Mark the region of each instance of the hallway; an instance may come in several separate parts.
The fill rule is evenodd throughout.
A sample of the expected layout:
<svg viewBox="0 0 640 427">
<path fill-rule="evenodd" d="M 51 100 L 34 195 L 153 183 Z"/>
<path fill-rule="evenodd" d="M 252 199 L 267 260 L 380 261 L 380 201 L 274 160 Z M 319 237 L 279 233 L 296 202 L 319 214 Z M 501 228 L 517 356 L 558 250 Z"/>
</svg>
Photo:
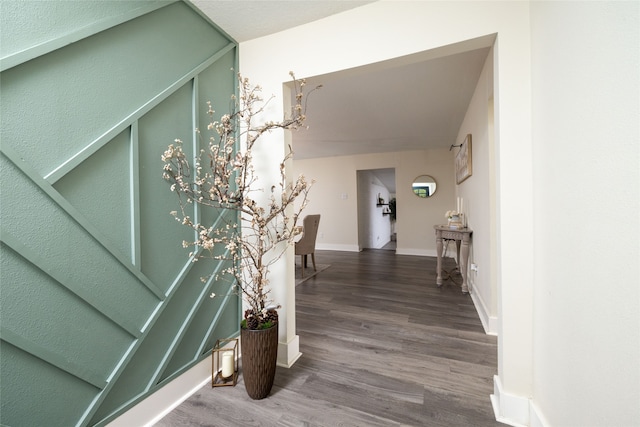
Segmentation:
<svg viewBox="0 0 640 427">
<path fill-rule="evenodd" d="M 497 371 L 497 339 L 485 334 L 469 296 L 462 294 L 457 286 L 447 283 L 439 290 L 435 284 L 435 258 L 399 255 L 383 250 L 368 250 L 361 252 L 317 251 L 317 262 L 331 265 L 328 269 L 296 287 L 297 325 L 302 356 L 291 369 L 278 368 L 274 387 L 268 399 L 254 402 L 247 396 L 241 379 L 237 387 L 212 389 L 208 384 L 158 423 L 158 427 L 181 426 L 336 426 L 501 426 L 494 418 L 489 396 L 492 392 L 492 377 Z"/>
</svg>

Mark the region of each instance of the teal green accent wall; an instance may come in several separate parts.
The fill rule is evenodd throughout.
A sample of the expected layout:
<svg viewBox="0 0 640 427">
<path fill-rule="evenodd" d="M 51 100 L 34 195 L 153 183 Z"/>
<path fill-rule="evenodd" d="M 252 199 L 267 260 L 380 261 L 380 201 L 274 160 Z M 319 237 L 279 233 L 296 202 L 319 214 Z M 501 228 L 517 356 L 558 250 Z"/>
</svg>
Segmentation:
<svg viewBox="0 0 640 427">
<path fill-rule="evenodd" d="M 241 303 L 224 283 L 201 282 L 200 278 L 227 266 L 210 262 L 191 263 L 180 242 L 191 237 L 189 230 L 177 223 L 168 212 L 177 209 L 177 199 L 162 178 L 161 154 L 175 138 L 181 138 L 189 148 L 198 143 L 194 130 L 206 117 L 206 100 L 212 100 L 218 113 L 225 113 L 236 87 L 238 45 L 187 2 L 179 1 L 49 1 L 1 0 L 0 5 L 0 241 L 0 424 L 12 426 L 84 426 L 105 424 L 209 355 L 216 339 L 238 335 Z M 221 220 L 211 213 L 192 212 L 211 221 Z M 227 297 L 209 299 L 213 288 L 217 294 Z"/>
</svg>

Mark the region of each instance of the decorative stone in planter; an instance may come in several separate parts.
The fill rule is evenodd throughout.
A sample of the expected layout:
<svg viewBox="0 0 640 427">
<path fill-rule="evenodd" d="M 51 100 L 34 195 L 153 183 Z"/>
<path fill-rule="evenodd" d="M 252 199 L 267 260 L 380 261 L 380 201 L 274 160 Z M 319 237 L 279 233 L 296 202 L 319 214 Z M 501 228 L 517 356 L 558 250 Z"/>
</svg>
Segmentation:
<svg viewBox="0 0 640 427">
<path fill-rule="evenodd" d="M 266 398 L 270 393 L 274 382 L 277 358 L 278 340 L 278 327 L 277 323 L 271 327 L 266 329 L 241 329 L 241 337 L 242 369 L 243 377 L 247 393 L 252 399 L 257 400 Z"/>
</svg>

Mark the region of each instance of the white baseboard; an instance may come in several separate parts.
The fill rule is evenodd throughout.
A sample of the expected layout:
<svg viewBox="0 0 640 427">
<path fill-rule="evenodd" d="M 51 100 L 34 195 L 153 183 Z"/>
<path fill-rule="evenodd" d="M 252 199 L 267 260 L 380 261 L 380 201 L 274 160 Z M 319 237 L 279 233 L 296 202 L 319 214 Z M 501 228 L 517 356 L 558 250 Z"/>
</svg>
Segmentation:
<svg viewBox="0 0 640 427">
<path fill-rule="evenodd" d="M 397 247 L 396 254 L 401 255 L 421 256 L 428 257 L 437 257 L 437 251 L 434 249 L 423 249 L 411 248 Z M 455 253 L 451 254 L 452 253 L 442 254 L 447 258 L 455 258 Z"/>
<path fill-rule="evenodd" d="M 401 255 L 424 256 L 433 256 L 433 257 L 437 256 L 435 250 L 428 250 L 413 248 L 407 248 L 398 246 L 396 249 L 396 254 Z"/>
<path fill-rule="evenodd" d="M 541 412 L 533 402 L 530 402 L 530 415 L 531 419 L 530 424 L 531 427 L 547 427 L 550 425 L 545 418 Z"/>
<path fill-rule="evenodd" d="M 353 252 L 361 252 L 360 246 L 356 245 L 330 244 L 331 243 L 316 243 L 316 249 L 319 250 L 340 251 Z M 422 249 L 397 247 L 395 253 L 399 255 L 412 255 L 416 256 L 437 257 L 437 253 L 435 249 L 428 250 Z M 448 253 L 447 256 L 449 258 L 454 258 L 456 253 L 452 254 Z"/>
<path fill-rule="evenodd" d="M 531 403 L 529 398 L 510 394 L 503 391 L 499 376 L 494 376 L 494 393 L 490 396 L 496 420 L 502 423 L 516 427 L 526 427 L 530 426 L 531 417 L 530 412 Z"/>
<path fill-rule="evenodd" d="M 470 294 L 475 307 L 484 329 L 486 334 L 489 335 L 497 336 L 498 326 L 498 321 L 496 316 L 490 316 L 487 307 L 479 293 L 475 292 L 472 288 Z"/>
<path fill-rule="evenodd" d="M 211 382 L 212 367 L 210 358 L 205 358 L 190 369 L 136 405 L 108 424 L 107 427 L 123 427 L 138 426 L 151 427 L 166 415 L 205 385 Z"/>
<path fill-rule="evenodd" d="M 108 424 L 107 427 L 123 427 L 138 426 L 151 427 L 161 419 L 204 386 L 212 381 L 212 370 L 211 357 L 204 359 L 182 374 Z M 279 342 L 278 355 L 286 355 L 285 360 L 278 359 L 278 365 L 289 368 L 303 355 L 299 351 L 299 336 L 297 335 L 288 343 Z"/>
<path fill-rule="evenodd" d="M 277 365 L 284 367 L 289 368 L 303 355 L 299 350 L 299 336 L 295 335 L 288 343 L 278 342 L 278 356 Z"/>
<path fill-rule="evenodd" d="M 352 252 L 360 252 L 360 249 L 358 245 L 348 245 L 338 244 L 316 243 L 316 249 L 319 250 L 343 251 Z"/>
</svg>

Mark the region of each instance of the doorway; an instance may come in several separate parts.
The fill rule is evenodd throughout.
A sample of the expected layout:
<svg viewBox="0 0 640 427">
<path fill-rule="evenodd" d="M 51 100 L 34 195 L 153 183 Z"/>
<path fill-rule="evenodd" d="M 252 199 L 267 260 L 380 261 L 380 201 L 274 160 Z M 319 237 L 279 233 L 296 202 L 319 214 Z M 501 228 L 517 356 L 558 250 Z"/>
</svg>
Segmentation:
<svg viewBox="0 0 640 427">
<path fill-rule="evenodd" d="M 396 224 L 395 199 L 396 185 L 395 168 L 381 168 L 383 169 L 357 170 L 358 240 L 360 249 L 373 249 L 396 250 L 397 244 L 395 229 Z"/>
</svg>

